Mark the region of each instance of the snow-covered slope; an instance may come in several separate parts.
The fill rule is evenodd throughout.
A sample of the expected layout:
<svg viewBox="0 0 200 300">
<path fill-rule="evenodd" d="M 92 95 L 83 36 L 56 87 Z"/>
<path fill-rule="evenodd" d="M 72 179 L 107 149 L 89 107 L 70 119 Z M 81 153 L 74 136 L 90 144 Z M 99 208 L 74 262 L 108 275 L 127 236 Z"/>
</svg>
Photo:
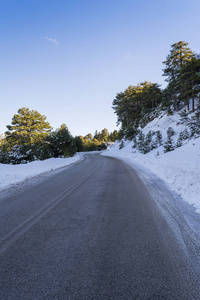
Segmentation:
<svg viewBox="0 0 200 300">
<path fill-rule="evenodd" d="M 200 137 L 195 139 L 184 141 L 183 146 L 179 147 L 172 151 L 164 153 L 162 146 L 146 154 L 141 154 L 134 148 L 132 148 L 134 142 L 126 141 L 124 143 L 125 147 L 119 150 L 119 143 L 117 142 L 112 146 L 110 150 L 106 151 L 105 155 L 113 156 L 121 158 L 129 158 L 133 164 L 135 163 L 147 168 L 166 182 L 169 187 L 180 195 L 190 204 L 194 206 L 197 212 L 200 213 Z M 160 130 L 163 136 L 163 142 L 165 142 L 167 136 L 166 133 L 168 127 L 172 127 L 176 133 L 173 137 L 175 144 L 178 138 L 179 133 L 185 129 L 185 125 L 177 125 L 178 121 L 180 118 L 178 114 L 170 116 L 164 114 L 151 122 L 142 130 L 144 134 L 147 134 L 149 130 L 155 131 Z"/>
<path fill-rule="evenodd" d="M 52 158 L 42 161 L 35 161 L 25 164 L 16 165 L 0 164 L 0 190 L 4 189 L 13 184 L 16 184 L 30 178 L 38 175 L 42 173 L 54 170 L 68 165 L 78 161 L 82 159 L 82 154 L 77 154 L 76 156 L 68 158 Z"/>
</svg>

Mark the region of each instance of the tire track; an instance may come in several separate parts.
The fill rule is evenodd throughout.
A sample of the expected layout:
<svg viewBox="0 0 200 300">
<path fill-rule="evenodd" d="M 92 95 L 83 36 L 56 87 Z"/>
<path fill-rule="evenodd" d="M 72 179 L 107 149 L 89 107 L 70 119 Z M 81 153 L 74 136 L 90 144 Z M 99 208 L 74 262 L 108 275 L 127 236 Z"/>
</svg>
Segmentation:
<svg viewBox="0 0 200 300">
<path fill-rule="evenodd" d="M 14 229 L 12 230 L 2 238 L 0 240 L 0 255 L 4 252 L 17 240 L 30 229 L 37 223 L 53 209 L 58 205 L 76 189 L 80 186 L 92 176 L 98 169 L 99 168 L 96 168 L 91 170 L 70 187 L 53 199 L 47 204 L 40 209 L 35 213 L 20 224 Z"/>
</svg>

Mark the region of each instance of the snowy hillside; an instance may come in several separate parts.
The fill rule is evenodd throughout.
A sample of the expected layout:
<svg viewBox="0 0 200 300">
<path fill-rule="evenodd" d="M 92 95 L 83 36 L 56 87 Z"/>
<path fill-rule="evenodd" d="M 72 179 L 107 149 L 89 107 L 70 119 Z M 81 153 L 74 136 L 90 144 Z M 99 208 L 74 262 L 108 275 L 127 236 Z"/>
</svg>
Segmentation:
<svg viewBox="0 0 200 300">
<path fill-rule="evenodd" d="M 190 204 L 194 206 L 197 212 L 200 213 L 200 138 L 194 138 L 190 140 L 188 139 L 183 141 L 183 145 L 170 152 L 164 153 L 163 145 L 145 154 L 142 154 L 132 146 L 135 144 L 131 141 L 124 141 L 124 147 L 119 150 L 120 143 L 117 142 L 104 154 L 121 158 L 128 158 L 131 162 L 147 168 L 158 176 L 164 181 L 166 182 L 169 187 L 180 195 Z M 174 146 L 178 139 L 180 132 L 184 131 L 186 127 L 182 124 L 178 124 L 181 116 L 177 113 L 171 116 L 168 116 L 164 113 L 149 123 L 141 130 L 146 135 L 150 130 L 155 131 L 161 131 L 163 138 L 163 143 L 165 143 L 167 136 L 167 131 L 168 127 L 172 127 L 175 132 L 173 138 Z"/>
</svg>

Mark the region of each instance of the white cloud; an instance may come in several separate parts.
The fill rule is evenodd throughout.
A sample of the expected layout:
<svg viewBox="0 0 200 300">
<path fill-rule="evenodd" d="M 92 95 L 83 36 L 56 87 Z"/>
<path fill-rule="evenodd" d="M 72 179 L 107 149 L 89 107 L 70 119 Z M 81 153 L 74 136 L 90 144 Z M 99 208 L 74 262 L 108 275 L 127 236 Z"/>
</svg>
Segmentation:
<svg viewBox="0 0 200 300">
<path fill-rule="evenodd" d="M 55 39 L 51 38 L 47 36 L 43 37 L 50 42 L 56 45 L 60 43 Z"/>
</svg>

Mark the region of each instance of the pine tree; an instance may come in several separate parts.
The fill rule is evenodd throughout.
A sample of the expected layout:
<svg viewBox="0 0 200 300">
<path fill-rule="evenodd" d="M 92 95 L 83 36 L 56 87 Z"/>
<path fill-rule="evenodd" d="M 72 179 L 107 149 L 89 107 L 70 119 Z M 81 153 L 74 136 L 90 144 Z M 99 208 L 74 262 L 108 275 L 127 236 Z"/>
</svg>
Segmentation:
<svg viewBox="0 0 200 300">
<path fill-rule="evenodd" d="M 200 136 L 200 109 L 197 109 L 194 115 L 195 116 L 192 116 L 188 123 L 188 126 L 191 132 L 191 136 L 194 136 L 196 138 Z"/>
<path fill-rule="evenodd" d="M 153 83 L 145 81 L 135 86 L 130 86 L 122 93 L 118 93 L 115 98 L 113 102 L 113 108 L 118 118 L 117 124 L 121 123 L 122 131 L 130 133 L 132 127 L 136 127 L 136 128 L 140 125 L 144 126 L 149 120 L 148 113 L 155 109 L 161 102 L 162 98 L 162 92 L 159 85 L 157 83 Z M 141 123 L 141 117 L 143 122 Z"/>
<path fill-rule="evenodd" d="M 187 127 L 184 131 L 180 132 L 179 137 L 176 144 L 176 147 L 181 147 L 183 143 L 183 141 L 189 139 L 190 135 L 187 129 Z"/>
<path fill-rule="evenodd" d="M 118 137 L 118 134 L 117 130 L 114 130 L 114 131 L 110 133 L 109 137 L 109 141 L 111 142 L 115 142 L 116 141 Z"/>
<path fill-rule="evenodd" d="M 20 163 L 30 161 L 37 159 L 43 159 L 48 157 L 48 146 L 46 142 L 47 135 L 49 136 L 51 129 L 50 123 L 46 121 L 46 116 L 42 115 L 35 110 L 30 110 L 24 107 L 18 110 L 18 113 L 13 116 L 12 120 L 11 125 L 7 125 L 8 130 L 5 133 L 5 137 L 4 146 L 1 150 L 1 161 L 5 163 Z"/>
<path fill-rule="evenodd" d="M 123 147 L 124 149 L 124 141 L 123 139 L 119 145 L 119 146 L 120 151 Z"/>
<path fill-rule="evenodd" d="M 50 123 L 46 121 L 46 116 L 42 115 L 38 112 L 35 110 L 29 110 L 28 108 L 22 107 L 24 108 L 19 109 L 17 115 L 16 113 L 12 119 L 11 125 L 7 125 L 8 131 L 5 132 L 5 136 L 7 141 L 12 145 L 28 145 L 40 142 L 50 133 L 51 129 Z"/>
<path fill-rule="evenodd" d="M 181 95 L 182 99 L 183 98 L 188 110 L 190 109 L 189 104 L 189 100 L 192 99 L 192 110 L 194 113 L 195 107 L 195 99 L 200 92 L 200 58 L 197 57 L 199 56 L 195 56 L 190 59 L 190 60 L 186 62 L 180 70 L 180 72 L 177 78 L 177 84 L 178 84 Z"/>
<path fill-rule="evenodd" d="M 164 73 L 163 76 L 167 76 L 166 82 L 167 81 L 168 82 L 170 87 L 171 95 L 173 95 L 174 101 L 173 105 L 175 109 L 179 109 L 180 103 L 184 100 L 182 99 L 183 95 L 183 86 L 182 81 L 178 83 L 178 77 L 180 73 L 181 68 L 182 69 L 186 62 L 190 61 L 191 59 L 194 55 L 193 51 L 188 47 L 188 43 L 187 43 L 183 41 L 179 41 L 178 43 L 174 43 L 171 47 L 170 53 L 167 57 L 163 64 L 165 64 L 165 69 L 163 69 Z"/>
<path fill-rule="evenodd" d="M 109 139 L 109 133 L 107 129 L 105 127 L 101 132 L 101 140 L 107 143 Z"/>
<path fill-rule="evenodd" d="M 80 136 L 76 136 L 74 139 L 74 143 L 76 150 L 76 152 L 82 152 L 84 150 L 83 145 L 83 138 Z"/>
<path fill-rule="evenodd" d="M 174 43 L 171 47 L 170 54 L 167 56 L 166 61 L 165 61 L 162 63 L 166 65 L 165 69 L 163 69 L 164 73 L 163 76 L 167 76 L 168 78 L 165 80 L 168 82 L 173 81 L 176 77 L 181 68 L 183 67 L 184 63 L 191 59 L 192 56 L 193 58 L 194 52 L 188 47 L 188 43 L 187 43 L 183 41 L 179 41 L 178 43 Z"/>
<path fill-rule="evenodd" d="M 92 140 L 93 138 L 92 134 L 90 133 L 88 133 L 84 138 L 87 140 Z"/>
<path fill-rule="evenodd" d="M 187 125 L 189 121 L 189 112 L 185 111 L 187 110 L 185 109 L 183 110 L 179 113 L 180 117 L 180 122 L 179 120 L 178 124 L 182 124 Z"/>
<path fill-rule="evenodd" d="M 141 132 L 143 131 L 139 130 L 137 142 L 137 148 L 141 153 L 145 153 L 145 135 Z"/>
<path fill-rule="evenodd" d="M 151 151 L 152 149 L 152 138 L 154 133 L 150 130 L 146 135 L 145 138 L 144 142 L 144 146 L 143 153 L 145 154 Z"/>
<path fill-rule="evenodd" d="M 162 135 L 161 131 L 157 130 L 159 131 L 156 131 L 156 145 L 157 145 L 161 146 L 162 144 Z"/>
<path fill-rule="evenodd" d="M 75 153 L 75 146 L 73 142 L 73 138 L 68 129 L 66 125 L 67 124 L 62 124 L 60 128 L 53 132 L 51 134 L 48 140 L 49 141 L 52 154 L 53 157 L 61 157 L 70 156 Z"/>
<path fill-rule="evenodd" d="M 165 153 L 170 151 L 174 150 L 173 140 L 172 137 L 175 133 L 175 132 L 172 127 L 169 127 L 167 131 L 167 140 L 164 145 L 164 151 Z"/>
</svg>

